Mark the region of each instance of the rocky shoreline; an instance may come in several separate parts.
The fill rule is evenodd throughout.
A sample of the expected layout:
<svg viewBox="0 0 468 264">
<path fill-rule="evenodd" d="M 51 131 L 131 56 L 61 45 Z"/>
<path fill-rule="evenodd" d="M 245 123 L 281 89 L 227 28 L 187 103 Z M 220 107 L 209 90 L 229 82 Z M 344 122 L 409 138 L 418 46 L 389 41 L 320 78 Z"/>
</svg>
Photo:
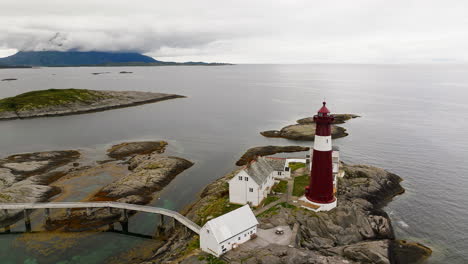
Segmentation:
<svg viewBox="0 0 468 264">
<path fill-rule="evenodd" d="M 56 180 L 65 175 L 68 171 L 73 169 L 73 163 L 80 157 L 80 153 L 73 150 L 67 151 L 56 151 L 40 152 L 12 155 L 4 159 L 0 159 L 0 203 L 44 202 L 55 195 L 60 193 L 60 189 L 49 185 Z M 7 226 L 15 222 L 23 216 L 22 212 L 11 210 L 6 214 L 0 211 L 0 227 Z"/>
<path fill-rule="evenodd" d="M 83 99 L 82 98 L 50 104 L 46 101 L 36 105 L 19 108 L 15 100 L 18 97 L 24 96 L 25 94 L 10 98 L 0 100 L 0 106 L 2 106 L 2 101 L 8 99 L 14 102 L 4 102 L 6 109 L 0 108 L 0 120 L 22 119 L 43 117 L 62 116 L 88 113 L 104 111 L 114 109 L 134 106 L 185 97 L 180 95 L 159 93 L 131 91 L 107 91 L 85 90 L 78 90 L 84 91 L 89 95 L 93 95 L 89 98 Z M 44 91 L 34 91 L 40 96 L 40 92 L 61 91 L 64 90 L 48 90 Z M 78 91 L 76 89 L 67 89 L 72 90 Z M 43 99 L 47 100 L 47 96 Z M 10 108 L 14 109 L 8 110 Z"/>
<path fill-rule="evenodd" d="M 242 166 L 247 164 L 252 160 L 259 156 L 266 156 L 273 155 L 279 153 L 289 153 L 307 151 L 311 149 L 309 147 L 295 146 L 260 146 L 258 147 L 251 148 L 246 151 L 246 152 L 236 163 L 237 166 Z"/>
<path fill-rule="evenodd" d="M 118 144 L 107 150 L 109 156 L 119 158 L 120 160 L 110 160 L 105 165 L 112 166 L 111 162 L 118 164 L 127 164 L 129 173 L 120 175 L 117 179 L 91 193 L 84 201 L 113 201 L 136 204 L 148 204 L 152 199 L 154 194 L 161 190 L 179 174 L 193 165 L 193 163 L 183 158 L 160 155 L 164 152 L 167 141 L 146 141 L 142 142 L 129 142 Z M 62 193 L 62 188 L 55 186 L 55 182 L 63 177 L 72 178 L 102 166 L 97 160 L 95 164 L 84 166 L 76 161 L 80 158 L 80 152 L 73 150 L 68 151 L 54 151 L 20 154 L 10 156 L 4 159 L 0 159 L 0 203 L 29 202 L 46 202 L 51 198 Z M 87 215 L 85 210 L 72 210 L 71 215 L 67 216 L 65 212 L 58 212 L 45 223 L 45 229 L 50 230 L 83 231 L 99 228 L 118 221 L 121 215 L 121 211 L 110 211 L 102 209 L 95 210 L 92 215 Z M 0 227 L 9 226 L 23 217 L 22 211 L 9 210 L 7 214 L 0 212 Z"/>
<path fill-rule="evenodd" d="M 315 124 L 312 117 L 308 117 L 297 120 L 297 124 L 289 125 L 279 130 L 271 130 L 260 132 L 260 134 L 266 137 L 281 138 L 292 140 L 313 141 L 315 136 Z M 342 124 L 351 119 L 359 117 L 359 116 L 351 114 L 334 114 L 335 119 L 334 124 L 332 128 L 331 134 L 333 139 L 344 137 L 348 135 L 345 128 L 335 125 L 338 124 Z"/>
<path fill-rule="evenodd" d="M 315 213 L 290 203 L 282 203 L 257 216 L 260 223 L 259 228 L 266 229 L 273 228 L 277 226 L 289 226 L 293 230 L 294 225 L 298 225 L 294 247 L 271 244 L 262 248 L 249 249 L 241 248 L 229 252 L 223 259 L 229 259 L 228 262 L 217 260 L 213 263 L 266 263 L 272 264 L 305 263 L 420 263 L 431 255 L 431 250 L 423 245 L 402 240 L 396 240 L 390 218 L 383 208 L 394 197 L 404 192 L 403 187 L 399 183 L 403 180 L 398 176 L 379 168 L 363 165 L 344 165 L 345 176 L 339 180 L 337 193 L 338 199 L 338 207 L 332 211 Z M 229 211 L 227 182 L 235 175 L 235 170 L 205 187 L 198 200 L 186 209 L 184 214 L 193 221 L 201 225 L 209 219 Z M 161 247 L 154 256 L 142 263 L 170 263 L 199 264 L 206 263 L 211 257 L 197 249 L 189 250 L 191 241 L 198 237 L 180 232 L 175 232 L 167 240 L 163 251 Z"/>
</svg>

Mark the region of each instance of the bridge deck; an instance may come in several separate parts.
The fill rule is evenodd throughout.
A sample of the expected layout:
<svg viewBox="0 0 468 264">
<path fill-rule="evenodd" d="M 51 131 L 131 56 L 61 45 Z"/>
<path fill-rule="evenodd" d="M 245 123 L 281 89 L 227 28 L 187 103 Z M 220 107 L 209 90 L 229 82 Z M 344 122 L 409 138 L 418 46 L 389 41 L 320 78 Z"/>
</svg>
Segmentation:
<svg viewBox="0 0 468 264">
<path fill-rule="evenodd" d="M 123 203 L 113 202 L 52 202 L 48 203 L 0 203 L 0 210 L 13 210 L 36 209 L 57 209 L 90 208 L 114 208 L 130 210 L 149 213 L 165 215 L 173 218 L 193 231 L 198 234 L 199 234 L 201 228 L 196 224 L 184 216 L 177 212 L 168 209 L 156 207 L 139 205 Z"/>
</svg>

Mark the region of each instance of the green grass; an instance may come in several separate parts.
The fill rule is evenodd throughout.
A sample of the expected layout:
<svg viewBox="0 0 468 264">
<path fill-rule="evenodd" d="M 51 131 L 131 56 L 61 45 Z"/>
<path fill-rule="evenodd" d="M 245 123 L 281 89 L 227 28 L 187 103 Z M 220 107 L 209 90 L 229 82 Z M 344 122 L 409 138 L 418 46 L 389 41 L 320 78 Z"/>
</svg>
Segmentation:
<svg viewBox="0 0 468 264">
<path fill-rule="evenodd" d="M 306 175 L 299 176 L 294 178 L 293 195 L 298 197 L 304 195 L 305 191 L 305 187 L 308 186 L 309 182 L 309 175 L 306 174 Z"/>
<path fill-rule="evenodd" d="M 275 215 L 279 212 L 278 211 L 281 207 L 285 208 L 289 208 L 293 209 L 297 208 L 297 207 L 290 204 L 286 202 L 283 202 L 265 211 L 258 215 L 256 216 L 259 217 L 263 217 Z"/>
<path fill-rule="evenodd" d="M 211 255 L 201 255 L 203 256 L 199 256 L 198 259 L 200 261 L 205 261 L 206 264 L 225 264 L 227 263 Z"/>
<path fill-rule="evenodd" d="M 207 205 L 198 211 L 197 213 L 200 219 L 199 223 L 197 223 L 201 226 L 202 226 L 209 220 L 217 217 L 234 210 L 241 207 L 243 205 L 230 204 L 229 202 L 229 198 L 225 196 L 224 196 L 220 198 L 214 199 Z"/>
<path fill-rule="evenodd" d="M 278 193 L 286 193 L 287 191 L 287 186 L 288 182 L 286 181 L 281 180 L 280 182 L 273 186 L 272 191 Z"/>
<path fill-rule="evenodd" d="M 0 100 L 0 111 L 18 111 L 44 108 L 45 107 L 59 105 L 65 105 L 71 103 L 80 102 L 89 104 L 106 97 L 96 91 L 92 91 L 81 89 L 50 89 L 46 90 L 34 91 L 21 94 L 13 97 L 5 98 Z"/>
<path fill-rule="evenodd" d="M 290 170 L 291 168 L 291 172 L 292 172 L 300 168 L 304 168 L 306 165 L 305 163 L 297 162 L 290 162 L 289 165 Z"/>
<path fill-rule="evenodd" d="M 265 206 L 280 199 L 280 198 L 276 196 L 271 196 L 271 195 L 269 196 L 263 200 L 263 205 Z"/>
</svg>

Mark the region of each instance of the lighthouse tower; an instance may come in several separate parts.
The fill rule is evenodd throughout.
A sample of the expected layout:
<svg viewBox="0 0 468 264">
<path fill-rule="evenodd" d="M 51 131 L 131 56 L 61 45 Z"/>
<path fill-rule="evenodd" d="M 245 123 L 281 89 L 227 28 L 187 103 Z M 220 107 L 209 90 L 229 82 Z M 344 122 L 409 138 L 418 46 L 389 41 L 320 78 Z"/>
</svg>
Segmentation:
<svg viewBox="0 0 468 264">
<path fill-rule="evenodd" d="M 326 102 L 323 102 L 323 106 L 314 117 L 314 120 L 316 124 L 316 132 L 315 134 L 312 160 L 309 186 L 306 187 L 305 196 L 301 200 L 306 204 L 310 204 L 306 208 L 316 211 L 327 211 L 336 207 L 337 203 L 336 198 L 334 195 L 334 185 L 332 159 L 332 148 L 331 125 L 334 120 L 334 118 L 326 106 Z"/>
</svg>

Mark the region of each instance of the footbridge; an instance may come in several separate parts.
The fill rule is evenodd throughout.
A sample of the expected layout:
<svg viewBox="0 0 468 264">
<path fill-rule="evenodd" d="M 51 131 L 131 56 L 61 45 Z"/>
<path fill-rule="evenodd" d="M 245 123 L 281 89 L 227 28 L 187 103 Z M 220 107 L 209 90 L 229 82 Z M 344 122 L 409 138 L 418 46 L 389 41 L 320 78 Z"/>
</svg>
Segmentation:
<svg viewBox="0 0 468 264">
<path fill-rule="evenodd" d="M 128 222 L 128 211 L 144 212 L 153 214 L 157 214 L 161 216 L 161 222 L 164 222 L 164 216 L 174 219 L 174 226 L 176 221 L 183 225 L 187 228 L 196 233 L 199 234 L 201 228 L 189 219 L 177 212 L 168 209 L 155 207 L 115 202 L 51 202 L 47 203 L 0 203 L 0 209 L 8 216 L 8 210 L 23 210 L 25 222 L 27 228 L 31 229 L 30 219 L 29 215 L 31 210 L 40 209 L 45 209 L 45 215 L 47 219 L 50 219 L 50 209 L 67 209 L 67 216 L 71 216 L 71 209 L 86 209 L 86 213 L 89 215 L 93 214 L 92 209 L 98 209 L 107 208 L 110 212 L 114 209 L 119 209 L 122 213 L 123 222 Z"/>
</svg>

